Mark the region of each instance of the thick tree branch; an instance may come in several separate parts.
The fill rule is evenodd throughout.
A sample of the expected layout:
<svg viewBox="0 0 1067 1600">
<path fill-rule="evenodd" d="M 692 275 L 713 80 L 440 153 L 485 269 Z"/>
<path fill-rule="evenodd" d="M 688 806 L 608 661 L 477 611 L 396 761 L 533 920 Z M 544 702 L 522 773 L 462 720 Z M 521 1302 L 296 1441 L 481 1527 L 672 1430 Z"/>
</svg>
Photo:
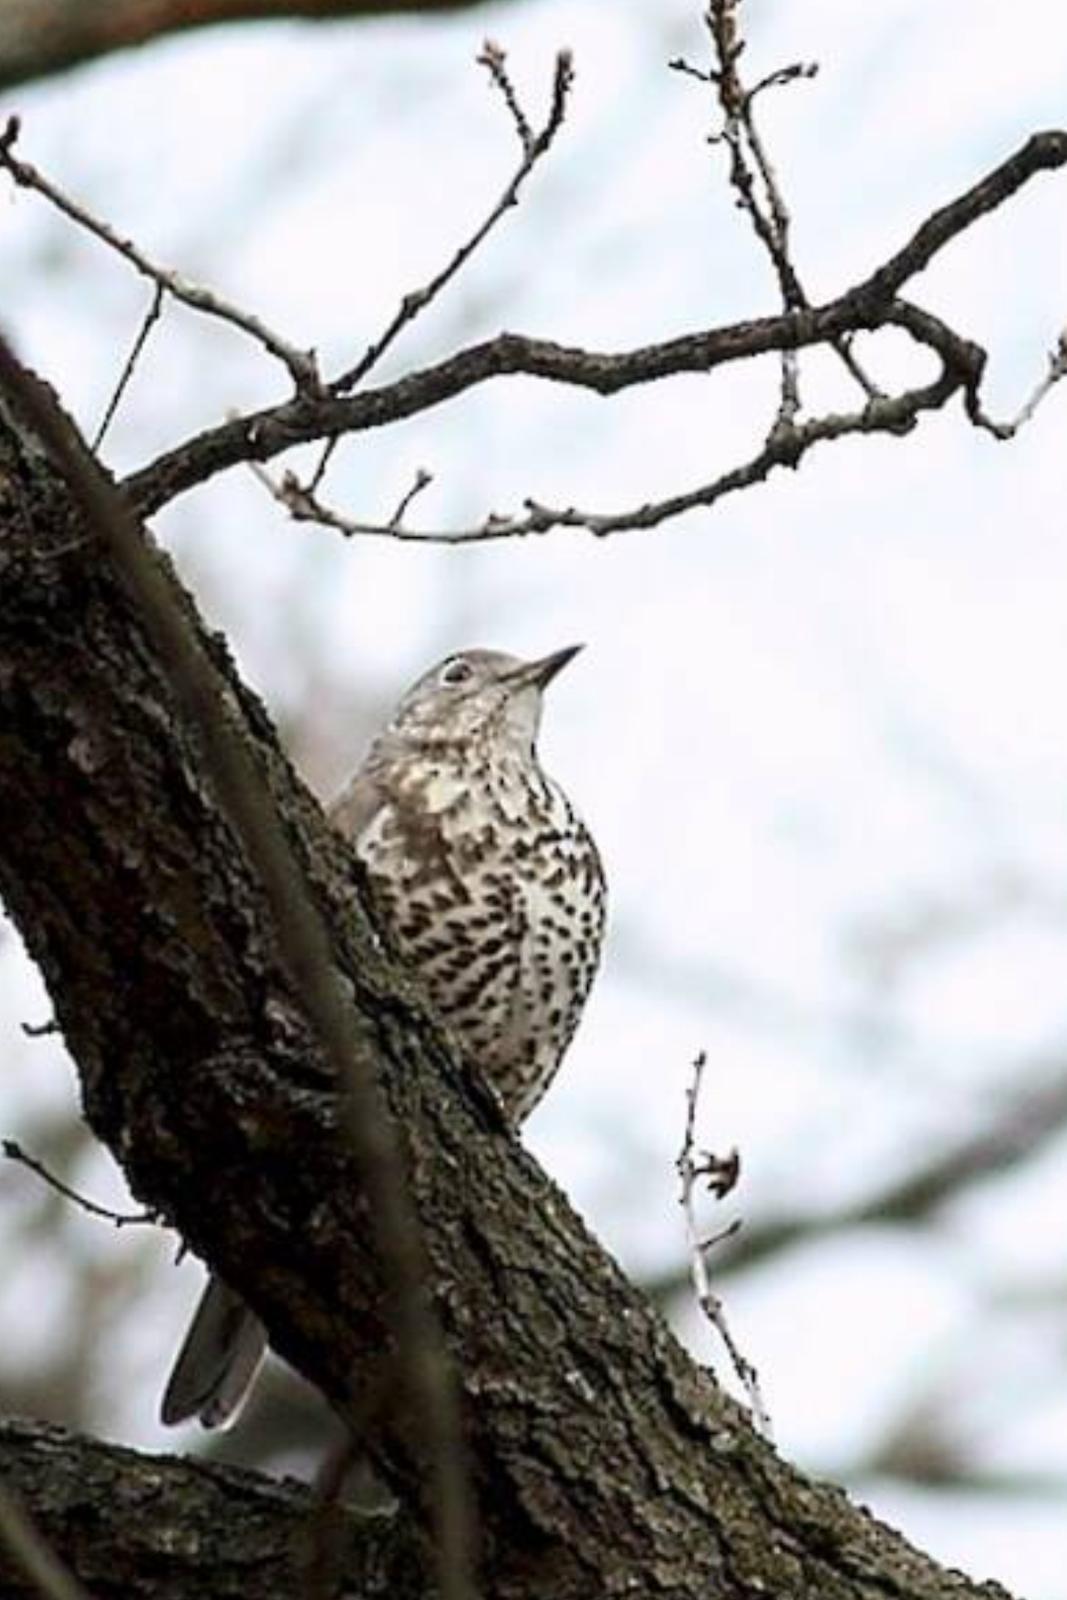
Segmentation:
<svg viewBox="0 0 1067 1600">
<path fill-rule="evenodd" d="M 196 742 L 186 732 L 165 667 L 113 567 L 34 438 L 0 413 L 0 773 L 0 890 L 41 970 L 80 1072 L 86 1114 L 146 1204 L 160 1208 L 264 1318 L 277 1349 L 317 1383 L 367 1440 L 377 1462 L 416 1513 L 422 1501 L 409 1398 L 396 1384 L 395 1342 L 361 1174 L 342 1137 L 339 1098 L 301 998 L 288 977 L 260 883 L 215 798 Z M 231 696 L 233 736 L 249 743 L 329 924 L 334 959 L 347 976 L 370 1054 L 406 1148 L 412 1192 L 427 1242 L 431 1289 L 462 1379 L 464 1419 L 485 1538 L 484 1587 L 495 1596 L 573 1597 L 635 1589 L 665 1596 L 787 1594 L 795 1600 L 883 1600 L 887 1592 L 971 1600 L 1003 1594 L 940 1569 L 831 1490 L 805 1482 L 752 1433 L 740 1411 L 689 1361 L 654 1312 L 591 1239 L 532 1159 L 518 1147 L 374 945 L 354 899 L 349 854 L 284 760 L 262 709 L 240 684 L 219 643 L 199 632 Z M 191 602 L 173 582 L 175 601 L 199 633 Z"/>
</svg>

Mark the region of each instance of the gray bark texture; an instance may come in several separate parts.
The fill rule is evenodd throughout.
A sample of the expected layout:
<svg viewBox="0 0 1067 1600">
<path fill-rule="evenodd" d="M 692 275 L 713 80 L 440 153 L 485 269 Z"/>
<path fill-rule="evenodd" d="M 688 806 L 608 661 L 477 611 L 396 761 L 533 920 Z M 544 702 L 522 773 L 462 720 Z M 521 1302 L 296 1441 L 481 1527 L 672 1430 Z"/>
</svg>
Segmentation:
<svg viewBox="0 0 1067 1600">
<path fill-rule="evenodd" d="M 344 1111 L 300 1002 L 284 972 L 262 890 L 214 797 L 195 733 L 183 725 L 167 676 L 100 541 L 36 440 L 0 406 L 0 891 L 44 977 L 80 1077 L 85 1115 L 133 1185 L 260 1313 L 278 1350 L 321 1389 L 362 1438 L 402 1503 L 414 1542 L 428 1519 L 423 1497 L 425 1438 L 394 1361 L 388 1271 L 376 1257 L 358 1170 L 343 1133 Z M 588 1234 L 559 1191 L 514 1140 L 374 942 L 362 912 L 351 857 L 285 759 L 263 708 L 239 682 L 222 640 L 205 636 L 191 600 L 173 578 L 174 603 L 203 638 L 224 685 L 233 734 L 253 751 L 328 925 L 337 967 L 348 979 L 366 1069 L 377 1077 L 400 1135 L 411 1193 L 424 1232 L 431 1292 L 459 1375 L 467 1449 L 480 1520 L 479 1568 L 486 1596 L 565 1600 L 626 1593 L 725 1600 L 868 1600 L 1000 1597 L 1005 1592 L 940 1568 L 830 1487 L 806 1481 L 755 1435 L 737 1406 L 688 1358 L 655 1311 Z M 144 1463 L 107 1452 L 95 1511 L 101 1527 L 137 1561 L 146 1531 L 119 1491 L 143 1481 Z M 226 1478 L 212 1479 L 233 1539 L 280 1490 L 228 1494 Z M 207 1541 L 195 1581 L 151 1593 L 230 1594 Z M 429 1591 L 425 1548 L 394 1577 L 399 1600 Z M 60 1518 L 48 1523 L 60 1553 L 79 1571 L 85 1546 Z M 69 1451 L 99 1449 L 55 1443 L 55 1470 L 41 1479 L 60 1493 Z M 242 1594 L 271 1594 L 268 1579 L 250 1576 Z M 299 1524 L 291 1496 L 283 1517 Z"/>
</svg>

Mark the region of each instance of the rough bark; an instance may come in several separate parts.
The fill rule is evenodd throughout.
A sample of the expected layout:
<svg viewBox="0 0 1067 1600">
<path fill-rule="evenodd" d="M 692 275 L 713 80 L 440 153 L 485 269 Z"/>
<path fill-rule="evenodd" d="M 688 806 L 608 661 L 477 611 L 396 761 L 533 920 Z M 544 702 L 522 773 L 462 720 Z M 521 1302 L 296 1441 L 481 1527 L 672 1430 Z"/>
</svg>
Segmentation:
<svg viewBox="0 0 1067 1600">
<path fill-rule="evenodd" d="M 0 1424 L 0 1480 L 18 1485 L 20 1499 L 48 1544 L 62 1553 L 95 1600 L 283 1600 L 310 1593 L 310 1573 L 344 1574 L 343 1584 L 332 1591 L 348 1600 L 370 1600 L 374 1596 L 419 1595 L 422 1591 L 418 1551 L 402 1515 L 332 1515 L 328 1532 L 320 1539 L 319 1509 L 304 1485 L 271 1482 L 260 1475 L 194 1460 L 148 1455 L 72 1435 L 57 1427 L 25 1421 Z M 39 1592 L 16 1565 L 0 1539 L 0 1591 L 7 1600 L 40 1600 Z"/>
<path fill-rule="evenodd" d="M 0 890 L 43 974 L 80 1075 L 86 1118 L 122 1163 L 138 1196 L 161 1211 L 262 1314 L 275 1344 L 357 1427 L 418 1524 L 421 1520 L 420 1433 L 392 1370 L 387 1278 L 373 1252 L 357 1172 L 340 1133 L 340 1110 L 300 1004 L 284 975 L 261 891 L 206 782 L 195 737 L 181 724 L 166 677 L 108 560 L 40 449 L 0 412 Z M 369 1056 L 403 1136 L 413 1196 L 425 1231 L 433 1294 L 460 1372 L 472 1472 L 480 1506 L 484 1589 L 495 1597 L 573 1597 L 615 1593 L 817 1600 L 1003 1595 L 938 1567 L 828 1487 L 804 1481 L 752 1432 L 738 1409 L 686 1356 L 647 1301 L 625 1280 L 530 1157 L 519 1148 L 375 946 L 360 912 L 348 855 L 283 757 L 263 709 L 240 684 L 220 640 L 209 648 L 230 690 L 234 734 L 254 750 L 330 925 L 338 965 L 349 977 Z M 193 603 L 175 585 L 175 601 L 198 629 Z M 119 1516 L 110 1497 L 99 1515 Z"/>
<path fill-rule="evenodd" d="M 217 24 L 274 19 L 318 21 L 422 12 L 448 12 L 469 8 L 475 0 L 0 0 L 0 90 L 42 78 L 112 53 L 142 45 L 175 32 Z"/>
</svg>

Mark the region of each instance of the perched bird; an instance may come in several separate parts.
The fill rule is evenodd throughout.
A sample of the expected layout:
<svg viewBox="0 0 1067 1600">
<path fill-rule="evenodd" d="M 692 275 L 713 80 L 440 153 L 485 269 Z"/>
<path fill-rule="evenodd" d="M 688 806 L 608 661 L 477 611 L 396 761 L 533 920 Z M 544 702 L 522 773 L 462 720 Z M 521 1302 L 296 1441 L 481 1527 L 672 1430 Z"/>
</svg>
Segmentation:
<svg viewBox="0 0 1067 1600">
<path fill-rule="evenodd" d="M 575 1029 L 599 961 L 605 918 L 605 883 L 596 845 L 562 791 L 540 768 L 536 748 L 544 689 L 581 647 L 570 647 L 531 662 L 481 648 L 450 655 L 415 682 L 329 814 L 350 841 L 364 870 L 373 918 L 392 948 L 413 968 L 435 1013 L 446 1024 L 465 1059 L 492 1087 L 509 1122 L 517 1128 L 546 1091 Z M 202 1297 L 168 1383 L 160 1411 L 165 1424 L 197 1416 L 206 1428 L 230 1419 L 247 1393 L 266 1350 L 266 1332 L 256 1315 L 219 1279 L 211 1278 Z"/>
</svg>

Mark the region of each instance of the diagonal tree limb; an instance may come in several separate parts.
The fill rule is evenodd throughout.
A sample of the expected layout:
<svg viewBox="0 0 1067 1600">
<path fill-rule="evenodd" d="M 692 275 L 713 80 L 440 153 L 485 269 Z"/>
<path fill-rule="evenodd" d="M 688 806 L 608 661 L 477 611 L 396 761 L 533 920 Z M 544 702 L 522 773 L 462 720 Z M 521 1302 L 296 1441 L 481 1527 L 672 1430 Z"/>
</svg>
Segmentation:
<svg viewBox="0 0 1067 1600">
<path fill-rule="evenodd" d="M 419 1224 L 409 1197 L 401 1145 L 380 1093 L 358 1011 L 353 1010 L 328 937 L 300 867 L 284 835 L 254 756 L 231 728 L 232 713 L 222 678 L 176 601 L 170 579 L 128 509 L 45 384 L 23 368 L 0 337 L 0 388 L 46 453 L 88 526 L 99 555 L 107 559 L 165 670 L 187 730 L 199 746 L 203 765 L 223 812 L 266 897 L 279 954 L 291 986 L 298 991 L 326 1066 L 342 1093 L 342 1118 L 368 1199 L 370 1234 L 382 1262 L 398 1358 L 398 1379 L 419 1419 L 425 1447 L 426 1501 L 439 1560 L 438 1579 L 443 1600 L 466 1600 L 473 1592 L 474 1524 L 454 1381 L 437 1316 L 425 1285 L 427 1266 Z"/>
<path fill-rule="evenodd" d="M 9 408 L 0 405 L 0 845 L 0 890 L 42 972 L 78 1068 L 86 1114 L 146 1204 L 161 1209 L 263 1317 L 276 1348 L 316 1383 L 355 1426 L 421 1527 L 427 1519 L 416 1414 L 398 1382 L 385 1269 L 372 1241 L 366 1186 L 342 1133 L 342 1107 L 302 995 L 290 982 L 262 885 L 217 800 L 201 751 L 181 717 L 167 667 L 77 499 Z M 631 1592 L 741 1600 L 772 1593 L 802 1600 L 979 1600 L 1004 1594 L 941 1569 L 829 1488 L 807 1482 L 752 1433 L 739 1409 L 686 1357 L 656 1314 L 593 1241 L 536 1164 L 510 1137 L 409 991 L 377 952 L 354 898 L 350 855 L 284 760 L 268 720 L 161 561 L 175 601 L 225 682 L 234 737 L 249 745 L 315 893 L 390 1110 L 404 1136 L 413 1198 L 427 1242 L 430 1288 L 461 1378 L 466 1433 L 484 1535 L 485 1591 L 502 1600 Z"/>
</svg>

